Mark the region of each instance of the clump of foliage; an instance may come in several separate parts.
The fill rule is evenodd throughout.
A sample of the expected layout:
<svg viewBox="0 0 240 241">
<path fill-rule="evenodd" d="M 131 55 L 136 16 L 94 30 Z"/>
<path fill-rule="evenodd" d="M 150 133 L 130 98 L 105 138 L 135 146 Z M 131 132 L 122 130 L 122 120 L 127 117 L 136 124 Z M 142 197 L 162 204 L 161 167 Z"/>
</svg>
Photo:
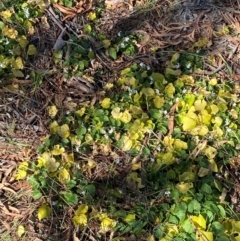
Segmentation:
<svg viewBox="0 0 240 241">
<path fill-rule="evenodd" d="M 26 37 L 34 34 L 34 20 L 42 15 L 41 6 L 43 7 L 41 4 L 36 6 L 30 2 L 22 1 L 18 1 L 16 5 L 13 4 L 12 1 L 3 1 L 0 5 L 0 39 L 1 43 L 0 52 L 0 75 L 5 78 L 24 77 L 24 73 L 22 71 L 24 68 L 25 62 L 29 56 L 36 54 L 36 49 L 34 45 L 29 43 Z"/>
</svg>

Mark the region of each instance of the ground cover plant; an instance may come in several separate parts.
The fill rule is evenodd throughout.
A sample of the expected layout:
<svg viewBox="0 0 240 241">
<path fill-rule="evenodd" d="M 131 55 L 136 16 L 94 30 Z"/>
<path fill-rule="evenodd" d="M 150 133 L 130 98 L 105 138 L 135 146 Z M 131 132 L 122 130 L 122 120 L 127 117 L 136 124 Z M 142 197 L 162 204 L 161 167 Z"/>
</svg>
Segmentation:
<svg viewBox="0 0 240 241">
<path fill-rule="evenodd" d="M 43 135 L 34 155 L 21 157 L 11 181 L 18 184 L 25 182 L 29 184 L 30 211 L 29 218 L 33 224 L 29 224 L 24 218 L 15 220 L 13 227 L 3 223 L 2 239 L 23 240 L 53 240 L 61 238 L 65 240 L 188 240 L 213 241 L 240 240 L 239 229 L 239 156 L 239 87 L 235 81 L 239 76 L 232 63 L 237 50 L 235 46 L 227 55 L 207 53 L 212 41 L 199 33 L 195 35 L 195 21 L 186 27 L 191 33 L 182 36 L 183 45 L 178 48 L 170 44 L 172 36 L 176 42 L 180 35 L 171 35 L 171 28 L 164 27 L 168 34 L 161 34 L 146 32 L 151 26 L 151 20 L 162 14 L 163 5 L 155 11 L 155 2 L 142 3 L 134 8 L 137 18 L 139 13 L 146 18 L 150 19 L 148 25 L 138 19 L 140 30 L 122 29 L 122 23 L 130 21 L 132 16 L 124 19 L 122 12 L 120 22 L 115 23 L 111 33 L 106 31 L 107 19 L 111 19 L 110 11 L 117 15 L 117 9 L 126 9 L 124 3 L 82 1 L 53 1 L 48 3 L 41 1 L 16 1 L 14 7 L 11 1 L 5 1 L 0 6 L 0 39 L 2 43 L 0 50 L 0 62 L 1 85 L 6 93 L 36 98 L 42 88 L 45 98 L 50 88 L 54 94 L 46 101 L 42 110 L 42 119 L 48 131 Z M 44 59 L 41 54 L 42 48 L 48 49 L 51 39 L 45 43 L 36 32 L 37 28 L 42 35 L 42 25 L 49 30 L 61 23 L 58 18 L 66 24 L 59 27 L 51 55 Z M 228 25 L 214 31 L 215 38 L 238 35 L 238 28 L 225 16 L 228 21 Z M 5 187 L 3 195 L 3 206 L 20 202 L 16 197 L 8 194 Z M 79 26 L 71 25 L 66 33 L 65 27 L 80 15 L 84 19 Z M 165 37 L 163 45 L 159 44 L 160 40 L 150 37 Z M 206 66 L 221 66 L 215 69 L 206 70 Z M 174 7 L 175 3 L 166 3 L 167 8 Z M 40 68 L 38 63 L 42 63 L 44 67 Z M 197 23 L 202 19 L 197 18 Z"/>
</svg>

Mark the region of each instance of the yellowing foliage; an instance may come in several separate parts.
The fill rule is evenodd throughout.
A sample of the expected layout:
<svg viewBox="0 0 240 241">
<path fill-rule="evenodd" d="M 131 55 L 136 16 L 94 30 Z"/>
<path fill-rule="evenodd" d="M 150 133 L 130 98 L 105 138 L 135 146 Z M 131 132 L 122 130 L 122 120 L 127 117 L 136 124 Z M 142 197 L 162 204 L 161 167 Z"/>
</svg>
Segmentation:
<svg viewBox="0 0 240 241">
<path fill-rule="evenodd" d="M 37 212 L 38 219 L 41 221 L 41 220 L 49 217 L 51 213 L 51 209 L 48 205 L 44 204 L 40 206 Z"/>
<path fill-rule="evenodd" d="M 75 213 L 75 214 L 73 218 L 73 222 L 75 226 L 86 226 L 88 221 L 87 214 L 89 208 L 88 205 L 84 204 L 83 204 L 79 206 Z"/>
</svg>

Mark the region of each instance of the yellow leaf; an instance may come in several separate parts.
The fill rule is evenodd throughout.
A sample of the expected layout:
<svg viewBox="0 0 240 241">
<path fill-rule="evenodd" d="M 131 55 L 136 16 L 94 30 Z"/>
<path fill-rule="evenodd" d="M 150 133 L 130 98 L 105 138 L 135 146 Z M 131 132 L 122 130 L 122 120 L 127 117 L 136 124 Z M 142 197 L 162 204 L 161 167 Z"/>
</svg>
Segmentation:
<svg viewBox="0 0 240 241">
<path fill-rule="evenodd" d="M 173 147 L 174 139 L 170 136 L 165 136 L 163 140 L 163 145 L 168 148 L 172 149 Z"/>
<path fill-rule="evenodd" d="M 63 124 L 58 130 L 58 134 L 61 138 L 65 139 L 69 137 L 70 134 L 69 127 L 67 124 Z"/>
<path fill-rule="evenodd" d="M 17 172 L 14 177 L 15 177 L 16 180 L 20 180 L 24 179 L 27 175 L 28 163 L 27 161 L 23 161 L 18 167 Z"/>
<path fill-rule="evenodd" d="M 196 233 L 196 237 L 197 241 L 213 241 L 213 234 L 212 232 L 208 232 L 200 230 L 197 230 Z"/>
<path fill-rule="evenodd" d="M 128 214 L 125 218 L 124 220 L 126 223 L 130 223 L 136 219 L 135 214 Z"/>
<path fill-rule="evenodd" d="M 19 225 L 17 229 L 17 236 L 20 237 L 25 233 L 25 228 L 23 227 L 25 226 Z"/>
<path fill-rule="evenodd" d="M 201 125 L 196 127 L 190 131 L 191 135 L 196 135 L 203 136 L 207 135 L 209 131 L 207 126 L 203 125 Z"/>
<path fill-rule="evenodd" d="M 113 86 L 113 83 L 107 83 L 104 87 L 104 89 L 110 90 L 109 89 L 113 88 L 114 84 Z"/>
<path fill-rule="evenodd" d="M 153 235 L 150 235 L 147 239 L 147 241 L 155 241 L 155 239 Z"/>
<path fill-rule="evenodd" d="M 173 84 L 171 83 L 169 83 L 165 88 L 165 90 L 164 90 L 166 94 L 168 97 L 172 97 L 175 92 L 175 88 Z"/>
<path fill-rule="evenodd" d="M 213 115 L 214 115 L 218 113 L 219 109 L 217 105 L 213 104 L 210 105 L 211 113 Z"/>
<path fill-rule="evenodd" d="M 54 118 L 56 115 L 58 111 L 57 107 L 54 105 L 50 106 L 47 107 L 48 115 L 52 118 Z"/>
<path fill-rule="evenodd" d="M 198 229 L 205 230 L 206 230 L 206 221 L 202 215 L 200 214 L 197 216 L 191 216 L 191 221 L 193 222 L 194 226 L 198 228 Z"/>
<path fill-rule="evenodd" d="M 108 109 L 110 107 L 111 103 L 111 99 L 109 98 L 105 98 L 100 102 L 101 104 L 101 105 L 104 109 Z"/>
<path fill-rule="evenodd" d="M 16 70 L 21 69 L 23 69 L 24 65 L 23 67 L 23 63 L 21 57 L 16 57 L 18 58 L 14 59 L 13 58 L 12 65 Z"/>
<path fill-rule="evenodd" d="M 214 159 L 210 159 L 208 160 L 210 165 L 209 164 L 209 168 L 212 172 L 216 172 L 217 174 L 218 171 L 218 167 Z"/>
<path fill-rule="evenodd" d="M 179 192 L 184 194 L 188 192 L 192 187 L 193 189 L 193 183 L 189 182 L 191 183 L 185 183 L 183 182 L 178 184 L 177 183 L 176 187 L 179 191 Z"/>
<path fill-rule="evenodd" d="M 51 208 L 45 204 L 44 204 L 40 206 L 37 212 L 38 219 L 41 221 L 41 220 L 49 217 L 51 213 Z"/>
<path fill-rule="evenodd" d="M 84 204 L 81 204 L 78 208 L 75 213 L 75 215 L 79 216 L 81 214 L 86 214 L 87 213 L 89 208 L 88 205 Z"/>
<path fill-rule="evenodd" d="M 60 155 L 65 152 L 65 148 L 60 146 L 61 145 L 54 145 L 54 146 L 51 152 L 52 155 L 56 156 Z"/>
<path fill-rule="evenodd" d="M 140 169 L 141 169 L 141 162 L 137 163 L 133 163 L 132 166 L 132 170 L 135 170 L 133 171 Z M 134 161 L 134 160 L 133 159 L 133 161 Z"/>
<path fill-rule="evenodd" d="M 168 222 L 165 226 L 167 238 L 168 237 L 174 237 L 178 232 L 179 234 L 179 231 L 177 225 L 168 224 Z M 174 240 L 171 238 L 170 239 L 169 241 L 172 240 L 170 241 Z"/>
<path fill-rule="evenodd" d="M 217 79 L 216 78 L 212 78 L 209 82 L 210 85 L 215 86 L 217 83 Z"/>
<path fill-rule="evenodd" d="M 180 176 L 179 174 L 179 181 L 182 182 L 194 181 L 196 180 L 196 176 L 194 172 L 192 171 L 185 171 L 187 172 L 183 172 Z"/>
<path fill-rule="evenodd" d="M 122 115 L 122 114 L 119 107 L 117 107 L 113 109 L 111 113 L 112 117 L 115 119 L 119 119 Z"/>
<path fill-rule="evenodd" d="M 116 226 L 116 222 L 112 219 L 108 217 L 106 217 L 102 219 L 101 222 L 101 230 L 103 233 L 107 232 L 112 229 Z"/>
<path fill-rule="evenodd" d="M 111 41 L 107 39 L 103 40 L 102 41 L 102 42 L 105 48 L 108 49 L 111 45 Z"/>
<path fill-rule="evenodd" d="M 239 119 L 238 118 L 238 113 L 235 109 L 231 109 L 229 113 L 231 117 L 235 120 Z"/>
<path fill-rule="evenodd" d="M 160 153 L 157 158 L 157 162 L 159 166 L 164 165 L 172 165 L 170 164 L 174 163 L 175 159 L 172 153 L 170 152 L 166 152 L 168 153 Z"/>
<path fill-rule="evenodd" d="M 211 122 L 211 120 L 212 116 L 206 111 L 208 110 L 203 109 L 205 110 L 201 110 L 200 114 L 198 115 L 199 117 L 199 121 L 203 124 L 204 124 L 208 126 Z"/>
<path fill-rule="evenodd" d="M 28 41 L 25 36 L 21 36 L 18 40 L 19 44 L 22 48 L 25 48 L 27 46 L 28 42 Z"/>
<path fill-rule="evenodd" d="M 56 158 L 52 158 L 52 157 L 46 160 L 46 165 L 45 163 L 46 168 L 49 172 L 53 172 L 57 171 L 57 170 L 60 165 L 61 164 L 54 159 Z"/>
<path fill-rule="evenodd" d="M 136 186 L 140 189 L 144 187 L 144 185 L 142 185 L 142 179 L 138 177 L 138 173 L 137 172 L 134 172 L 130 173 L 127 177 L 127 182 L 129 185 L 136 184 L 138 185 Z"/>
<path fill-rule="evenodd" d="M 77 215 L 75 213 L 75 215 L 72 220 L 73 220 L 73 222 L 75 226 L 80 226 L 78 225 L 82 226 L 86 226 L 88 221 L 87 216 L 85 214 L 81 214 Z"/>
<path fill-rule="evenodd" d="M 198 118 L 196 114 L 192 112 L 188 112 L 188 113 L 183 115 L 181 121 L 183 124 L 183 129 L 184 131 L 188 131 L 193 129 L 197 126 L 198 120 Z"/>
<path fill-rule="evenodd" d="M 182 76 L 178 78 L 178 80 L 186 84 L 194 84 L 194 78 L 192 76 L 188 75 L 182 75 Z"/>
<path fill-rule="evenodd" d="M 88 19 L 92 21 L 96 19 L 96 13 L 94 12 L 90 12 L 88 16 L 90 18 Z"/>
<path fill-rule="evenodd" d="M 60 127 L 59 126 L 57 122 L 58 121 L 56 121 L 52 122 L 49 126 L 50 132 L 52 134 L 56 134 L 59 130 Z"/>
<path fill-rule="evenodd" d="M 139 93 L 141 94 L 137 93 L 135 94 L 133 98 L 133 99 L 135 103 L 139 102 L 140 99 L 142 95 L 142 92 Z"/>
<path fill-rule="evenodd" d="M 207 104 L 208 103 L 204 100 L 196 100 L 194 104 L 195 109 L 196 111 L 200 111 L 204 109 L 205 109 L 205 108 Z"/>
<path fill-rule="evenodd" d="M 83 106 L 81 109 L 76 111 L 75 113 L 81 117 L 82 116 L 83 116 L 86 110 L 85 106 L 84 108 Z"/>
<path fill-rule="evenodd" d="M 133 144 L 133 142 L 130 138 L 129 140 L 129 137 L 125 136 L 124 135 L 121 147 L 122 151 L 126 151 L 130 150 Z"/>
<path fill-rule="evenodd" d="M 141 92 L 148 97 L 152 97 L 155 96 L 155 91 L 151 88 L 142 88 Z"/>
<path fill-rule="evenodd" d="M 37 50 L 35 46 L 31 44 L 28 46 L 27 54 L 29 55 L 33 55 L 37 53 Z"/>
<path fill-rule="evenodd" d="M 209 174 L 210 170 L 208 168 L 200 167 L 199 172 L 198 170 L 198 175 L 199 177 L 203 177 Z"/>
<path fill-rule="evenodd" d="M 9 28 L 8 26 L 4 26 L 2 29 L 2 33 L 3 35 L 8 37 L 12 39 L 16 39 L 18 35 L 18 32 L 14 29 Z"/>
<path fill-rule="evenodd" d="M 41 167 L 42 167 L 46 166 L 46 162 L 51 158 L 51 154 L 48 152 L 44 152 L 38 159 L 38 165 L 36 166 Z"/>
<path fill-rule="evenodd" d="M 85 140 L 87 144 L 92 144 L 90 145 L 94 144 L 94 140 L 92 136 L 90 135 L 92 134 L 87 133 L 85 136 Z"/>
<path fill-rule="evenodd" d="M 214 126 L 219 127 L 221 126 L 223 121 L 222 118 L 217 116 L 218 117 L 215 117 L 212 121 L 213 124 L 214 122 Z"/>
<path fill-rule="evenodd" d="M 58 176 L 59 174 L 58 178 L 61 183 L 65 184 L 69 182 L 70 180 L 70 175 L 67 169 L 64 168 L 60 170 Z"/>
<path fill-rule="evenodd" d="M 159 109 L 162 108 L 163 104 L 164 106 L 164 97 L 156 96 L 155 97 L 153 100 L 153 104 L 154 102 L 155 107 Z"/>
<path fill-rule="evenodd" d="M 125 110 L 122 114 L 120 118 L 120 119 L 123 123 L 127 123 L 130 122 L 132 117 L 128 110 Z"/>
<path fill-rule="evenodd" d="M 92 169 L 96 167 L 97 165 L 97 164 L 94 160 L 90 159 L 88 159 L 88 163 L 87 164 L 88 168 Z"/>
<path fill-rule="evenodd" d="M 180 151 L 180 150 L 184 150 L 188 149 L 188 144 L 186 142 L 182 141 L 179 139 L 175 139 L 173 145 L 175 150 Z"/>
<path fill-rule="evenodd" d="M 214 127 L 212 133 L 213 134 L 219 136 L 217 137 L 222 137 L 224 133 L 223 132 L 219 127 Z"/>
<path fill-rule="evenodd" d="M 12 16 L 12 12 L 11 14 L 10 10 L 8 10 L 0 12 L 0 17 L 1 15 L 3 19 L 8 19 Z"/>
<path fill-rule="evenodd" d="M 212 159 L 216 156 L 217 152 L 217 150 L 213 147 L 209 146 L 205 148 L 207 149 L 204 150 L 204 154 L 210 159 Z"/>
<path fill-rule="evenodd" d="M 135 79 L 137 78 L 132 77 L 131 78 L 127 78 L 125 84 L 129 86 L 136 87 L 138 83 L 139 82 Z"/>
</svg>

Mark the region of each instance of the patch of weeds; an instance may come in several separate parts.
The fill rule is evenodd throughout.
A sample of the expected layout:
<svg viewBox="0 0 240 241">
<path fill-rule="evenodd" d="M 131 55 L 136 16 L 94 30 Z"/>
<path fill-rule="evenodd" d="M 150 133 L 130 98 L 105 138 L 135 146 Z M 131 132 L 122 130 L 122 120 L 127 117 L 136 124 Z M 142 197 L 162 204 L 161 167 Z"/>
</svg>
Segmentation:
<svg viewBox="0 0 240 241">
<path fill-rule="evenodd" d="M 30 4 L 25 1 L 15 1 L 15 5 L 13 2 L 6 1 L 0 5 L 0 40 L 1 44 L 0 51 L 0 72 L 1 76 L 7 78 L 20 77 L 24 77 L 24 73 L 22 71 L 24 68 L 25 62 L 28 57 L 36 53 L 36 48 L 27 40 L 27 36 L 34 33 L 33 19 L 41 16 L 42 13 L 40 9 Z"/>
<path fill-rule="evenodd" d="M 143 64 L 134 64 L 122 70 L 116 85 L 106 83 L 104 87 L 105 97 L 97 102 L 92 107 L 86 104 L 59 120 L 56 107 L 48 110 L 52 120 L 50 127 L 50 135 L 41 147 L 38 161 L 26 164 L 19 169 L 16 178 L 20 179 L 28 175 L 28 179 L 32 185 L 34 198 L 38 199 L 44 195 L 50 197 L 55 200 L 59 208 L 65 203 L 69 205 L 75 205 L 81 200 L 82 204 L 78 208 L 73 219 L 73 223 L 78 226 L 83 227 L 95 222 L 99 224 L 99 232 L 103 234 L 114 229 L 119 234 L 131 233 L 138 237 L 151 237 L 163 240 L 203 240 L 203 236 L 210 240 L 224 240 L 228 238 L 237 240 L 238 235 L 237 226 L 238 220 L 230 217 L 234 214 L 229 206 L 219 201 L 224 185 L 215 181 L 215 174 L 220 172 L 227 165 L 226 161 L 237 155 L 235 148 L 239 143 L 238 122 L 239 102 L 234 87 L 231 83 L 218 83 L 217 78 L 207 79 L 195 79 L 191 76 L 185 74 L 185 69 L 172 69 L 172 65 L 179 64 L 184 67 L 182 60 L 194 61 L 194 66 L 198 64 L 199 58 L 183 54 L 179 55 L 175 54 L 164 73 L 155 72 Z M 115 194 L 107 195 L 111 204 L 108 208 L 98 208 L 106 202 L 103 198 L 96 205 L 97 190 L 100 186 L 96 182 L 91 181 L 91 177 L 96 177 L 101 169 L 101 180 L 117 179 L 120 174 L 118 163 L 127 164 L 124 160 L 126 156 L 130 161 L 130 170 L 125 173 L 125 181 L 126 189 L 138 194 L 131 196 L 122 187 Z M 48 206 L 43 206 L 46 210 L 44 218 L 48 216 L 51 211 Z M 113 192 L 106 185 L 102 192 Z M 125 195 L 128 195 L 128 206 L 124 206 Z M 149 229 L 153 233 L 149 236 Z"/>
</svg>

